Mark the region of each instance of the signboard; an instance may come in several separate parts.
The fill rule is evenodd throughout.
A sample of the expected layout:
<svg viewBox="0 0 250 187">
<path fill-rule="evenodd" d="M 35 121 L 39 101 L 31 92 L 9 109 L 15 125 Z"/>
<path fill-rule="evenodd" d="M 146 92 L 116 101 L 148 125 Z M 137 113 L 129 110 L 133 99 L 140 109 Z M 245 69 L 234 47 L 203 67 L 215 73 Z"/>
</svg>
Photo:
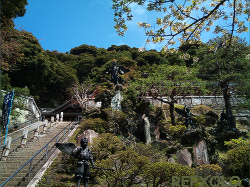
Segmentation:
<svg viewBox="0 0 250 187">
<path fill-rule="evenodd" d="M 2 114 L 3 122 L 3 126 L 4 130 L 6 130 L 8 126 L 10 113 L 11 111 L 12 103 L 13 101 L 14 91 L 10 93 L 5 95 L 3 103 L 3 109 Z"/>
<path fill-rule="evenodd" d="M 11 112 L 12 104 L 14 95 L 14 91 L 13 91 L 10 93 L 5 95 L 3 103 L 3 116 L 2 114 L 3 120 L 3 126 L 4 130 L 6 130 L 5 140 L 4 141 L 4 146 L 5 144 L 8 132 L 9 117 Z"/>
</svg>

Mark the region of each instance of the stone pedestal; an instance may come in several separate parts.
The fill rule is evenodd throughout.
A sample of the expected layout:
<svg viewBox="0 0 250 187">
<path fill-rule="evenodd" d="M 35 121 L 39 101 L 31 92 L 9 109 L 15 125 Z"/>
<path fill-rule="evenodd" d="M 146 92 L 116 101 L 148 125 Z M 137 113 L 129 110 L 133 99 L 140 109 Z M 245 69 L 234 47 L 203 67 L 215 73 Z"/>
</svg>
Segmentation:
<svg viewBox="0 0 250 187">
<path fill-rule="evenodd" d="M 51 117 L 51 121 L 50 124 L 51 122 L 51 127 L 53 127 L 54 123 L 54 116 Z"/>
<path fill-rule="evenodd" d="M 117 110 L 121 110 L 121 102 L 123 98 L 121 94 L 121 90 L 117 90 L 117 91 L 116 95 L 112 98 L 111 103 L 111 105 L 112 109 Z"/>
<path fill-rule="evenodd" d="M 6 161 L 7 158 L 10 151 L 11 141 L 11 137 L 9 136 L 7 136 L 6 140 L 6 144 L 4 148 L 3 147 L 3 151 L 1 159 L 2 161 Z"/>
<path fill-rule="evenodd" d="M 58 124 L 59 120 L 59 114 L 56 114 L 56 124 Z"/>
<path fill-rule="evenodd" d="M 33 138 L 36 139 L 38 138 L 39 130 L 39 124 L 37 124 L 36 127 L 36 129 L 35 129 Z"/>
<path fill-rule="evenodd" d="M 23 135 L 21 141 L 21 147 L 24 147 L 25 146 L 27 142 L 28 130 L 29 129 L 25 129 L 23 132 Z"/>
<path fill-rule="evenodd" d="M 63 122 L 63 112 L 61 112 L 60 115 L 60 122 Z"/>
<path fill-rule="evenodd" d="M 47 131 L 47 127 L 48 123 L 47 125 L 48 121 L 45 121 L 43 129 L 43 131 L 44 135 Z"/>
</svg>

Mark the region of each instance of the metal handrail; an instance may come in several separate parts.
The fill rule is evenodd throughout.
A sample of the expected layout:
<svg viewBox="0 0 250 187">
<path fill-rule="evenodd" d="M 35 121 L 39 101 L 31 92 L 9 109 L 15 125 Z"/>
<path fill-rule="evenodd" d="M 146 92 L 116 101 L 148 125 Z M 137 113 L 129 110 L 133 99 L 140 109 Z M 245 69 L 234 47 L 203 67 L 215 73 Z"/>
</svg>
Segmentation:
<svg viewBox="0 0 250 187">
<path fill-rule="evenodd" d="M 75 121 L 79 123 L 80 122 L 79 117 L 83 118 L 81 117 L 83 116 L 79 116 L 76 118 L 63 129 L 53 138 L 41 149 L 31 158 L 24 164 L 15 172 L 6 180 L 0 185 L 0 187 L 4 186 L 8 181 L 12 178 L 24 167 L 29 163 L 30 163 L 30 167 L 28 175 L 28 183 L 30 180 L 30 174 L 32 166 L 32 162 L 35 157 L 44 149 L 46 148 L 44 147 L 48 147 L 49 144 L 56 138 L 57 138 L 57 143 L 58 141 L 58 135 L 62 133 L 64 130 L 65 133 L 65 130 L 67 127 L 70 131 L 70 126 L 72 123 L 72 128 L 75 124 Z M 46 151 L 46 162 L 47 160 L 47 156 L 48 148 Z M 64 133 L 63 137 L 66 134 Z M 82 119 L 81 120 L 82 122 Z"/>
<path fill-rule="evenodd" d="M 35 125 L 35 124 L 39 122 L 39 119 L 40 117 L 33 119 L 20 124 L 19 125 L 19 130 L 16 131 L 9 134 L 10 135 L 16 133 L 20 133 L 22 124 L 29 122 L 29 125 L 27 125 L 24 127 L 23 128 L 23 129 L 27 127 L 30 128 Z M 17 138 L 11 141 L 11 143 L 24 136 L 22 135 Z M 3 147 L 7 146 L 6 145 L 2 145 L 1 147 L 0 145 L 0 149 Z M 31 125 L 32 121 L 36 120 L 34 121 L 37 121 Z M 29 133 L 35 130 L 35 129 L 32 130 L 28 132 Z M 0 140 L 4 138 L 5 137 L 0 137 Z M 39 126 L 39 127 L 43 126 L 43 124 Z"/>
<path fill-rule="evenodd" d="M 17 138 L 11 141 L 11 143 L 23 137 L 23 135 L 22 135 Z M 37 130 L 35 129 L 34 129 L 30 131 L 29 130 L 28 134 L 31 133 L 31 132 Z M 44 126 L 44 124 L 42 124 L 38 127 L 41 128 L 39 127 Z M 3 147 L 7 146 L 5 145 L 4 145 L 0 147 L 0 149 Z"/>
<path fill-rule="evenodd" d="M 35 119 L 35 121 L 39 121 L 40 120 L 38 119 L 42 117 L 37 117 L 37 118 L 32 119 L 19 124 L 11 127 L 8 127 L 9 130 L 18 126 L 19 126 L 19 133 L 20 131 L 20 130 L 22 126 L 22 124 L 23 124 L 34 121 Z M 2 131 L 6 131 L 4 130 L 0 130 L 0 134 Z M 1 136 L 0 138 L 2 138 Z M 16 132 L 16 131 L 15 130 L 15 132 Z"/>
</svg>

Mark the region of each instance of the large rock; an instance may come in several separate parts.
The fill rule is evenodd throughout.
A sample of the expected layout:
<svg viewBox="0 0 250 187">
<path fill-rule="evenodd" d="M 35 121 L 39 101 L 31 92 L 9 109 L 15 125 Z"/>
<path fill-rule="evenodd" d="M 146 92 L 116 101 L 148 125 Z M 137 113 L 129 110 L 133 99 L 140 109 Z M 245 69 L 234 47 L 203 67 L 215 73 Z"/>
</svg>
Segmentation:
<svg viewBox="0 0 250 187">
<path fill-rule="evenodd" d="M 169 164 L 170 163 L 174 163 L 175 165 L 175 161 L 173 157 L 172 157 L 168 159 Z"/>
<path fill-rule="evenodd" d="M 191 167 L 192 163 L 192 160 L 191 155 L 187 149 L 185 149 L 177 151 L 176 155 L 177 157 L 177 163 L 183 165 L 183 166 L 187 166 Z"/>
<path fill-rule="evenodd" d="M 93 138 L 96 138 L 100 135 L 98 133 L 93 130 L 85 130 L 81 135 L 77 137 L 77 143 L 80 144 L 81 139 L 85 137 L 87 138 L 89 143 L 92 143 L 93 142 Z"/>
</svg>

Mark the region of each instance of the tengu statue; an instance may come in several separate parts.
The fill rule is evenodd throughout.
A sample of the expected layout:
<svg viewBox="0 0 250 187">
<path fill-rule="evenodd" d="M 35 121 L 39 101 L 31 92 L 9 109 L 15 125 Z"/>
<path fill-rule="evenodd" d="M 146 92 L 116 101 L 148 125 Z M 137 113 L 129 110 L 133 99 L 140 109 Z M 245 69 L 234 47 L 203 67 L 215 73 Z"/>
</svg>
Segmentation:
<svg viewBox="0 0 250 187">
<path fill-rule="evenodd" d="M 101 168 L 95 167 L 92 155 L 92 151 L 87 147 L 88 143 L 88 140 L 85 136 L 80 142 L 81 146 L 75 146 L 75 144 L 73 143 L 56 143 L 55 146 L 60 150 L 66 153 L 70 154 L 70 156 L 71 156 L 78 159 L 77 168 L 76 172 L 75 173 L 75 177 L 77 181 L 77 187 L 80 187 L 81 180 L 83 179 L 84 181 L 84 187 L 88 187 L 89 169 L 90 162 L 91 164 L 93 169 L 97 169 L 114 170 L 112 169 Z"/>
<path fill-rule="evenodd" d="M 117 65 L 117 63 L 114 59 L 113 64 L 113 65 L 109 67 L 104 71 L 103 70 L 103 74 L 110 74 L 111 72 L 111 82 L 115 84 L 113 85 L 121 84 L 121 81 L 119 77 L 118 73 L 121 74 L 123 74 L 128 72 L 131 71 L 125 68 L 121 65 Z"/>
<path fill-rule="evenodd" d="M 188 125 L 191 125 L 192 128 L 195 129 L 195 127 L 193 123 L 192 116 L 196 116 L 195 115 L 191 113 L 189 108 L 185 106 L 184 109 L 180 109 L 176 108 L 175 109 L 176 112 L 183 117 L 185 117 L 185 124 L 188 130 Z"/>
</svg>

